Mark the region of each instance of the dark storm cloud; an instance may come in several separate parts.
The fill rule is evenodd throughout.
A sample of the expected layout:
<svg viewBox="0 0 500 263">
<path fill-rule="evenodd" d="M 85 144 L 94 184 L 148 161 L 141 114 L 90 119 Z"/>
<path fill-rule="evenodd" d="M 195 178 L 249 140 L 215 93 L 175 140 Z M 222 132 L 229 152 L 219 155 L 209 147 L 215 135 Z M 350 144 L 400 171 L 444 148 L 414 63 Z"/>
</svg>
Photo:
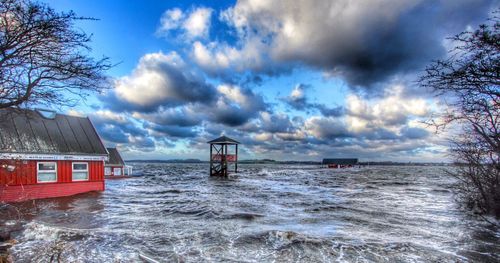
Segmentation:
<svg viewBox="0 0 500 263">
<path fill-rule="evenodd" d="M 115 143 L 129 143 L 128 137 L 125 133 L 120 127 L 112 125 L 108 125 L 110 126 L 96 126 L 96 128 L 99 132 L 99 134 L 101 138 L 107 141 Z"/>
<path fill-rule="evenodd" d="M 365 139 L 372 140 L 396 140 L 401 138 L 394 132 L 384 128 L 377 128 L 367 132 L 357 134 L 357 136 Z"/>
<path fill-rule="evenodd" d="M 345 0 L 324 1 L 290 0 L 283 0 L 265 4 L 258 4 L 253 1 L 238 1 L 235 6 L 222 13 L 222 19 L 244 34 L 240 34 L 241 46 L 238 52 L 243 53 L 255 44 L 256 37 L 265 45 L 256 47 L 261 51 L 263 59 L 269 57 L 275 62 L 284 64 L 300 62 L 328 72 L 332 75 L 344 77 L 352 86 L 372 87 L 377 83 L 388 80 L 392 76 L 409 73 L 413 74 L 434 59 L 442 58 L 446 51 L 443 42 L 445 38 L 463 31 L 467 26 L 483 22 L 494 6 L 498 6 L 498 2 L 491 0 L 444 0 L 440 1 L 430 0 L 397 1 L 377 0 L 368 2 L 360 1 L 356 2 Z M 274 67 L 276 63 L 262 63 L 258 65 L 250 65 L 249 69 L 260 72 L 266 71 L 270 67 Z"/>
<path fill-rule="evenodd" d="M 161 107 L 158 111 L 151 113 L 141 114 L 137 114 L 137 116 L 150 122 L 160 125 L 174 125 L 184 127 L 188 127 L 195 126 L 199 125 L 202 121 L 202 116 L 198 113 L 194 111 L 191 107 L 187 106 L 188 107 L 174 108 L 167 108 Z"/>
<path fill-rule="evenodd" d="M 148 132 L 135 124 L 126 114 L 120 114 L 110 111 L 104 111 L 100 110 L 89 115 L 90 120 L 91 119 L 99 134 L 105 141 L 114 144 L 120 144 L 124 145 L 129 149 L 134 149 L 144 151 L 152 151 L 155 147 L 155 143 L 149 136 Z"/>
<path fill-rule="evenodd" d="M 144 151 L 153 151 L 155 148 L 155 142 L 152 138 L 148 137 L 137 137 L 139 138 L 135 138 L 129 146 L 131 146 L 134 148 Z"/>
<path fill-rule="evenodd" d="M 332 107 L 327 107 L 326 105 L 320 104 L 315 104 L 316 107 L 320 112 L 323 116 L 328 117 L 339 117 L 344 115 L 345 113 L 344 107 L 340 106 Z"/>
<path fill-rule="evenodd" d="M 309 130 L 311 134 L 320 139 L 331 139 L 347 137 L 351 137 L 351 136 L 346 127 L 344 123 L 336 119 L 330 118 L 312 118 L 306 122 L 305 127 Z"/>
<path fill-rule="evenodd" d="M 121 135 L 118 135 L 118 133 L 124 134 L 128 134 L 134 136 L 139 136 L 144 135 L 145 131 L 134 124 L 128 118 L 123 115 L 118 114 L 108 111 L 97 111 L 89 116 L 89 117 L 98 130 L 108 131 L 107 132 L 109 135 L 111 131 L 115 131 L 112 133 L 115 134 L 117 138 L 122 137 Z"/>
<path fill-rule="evenodd" d="M 211 121 L 218 123 L 224 124 L 230 126 L 239 126 L 245 124 L 254 114 L 250 112 L 243 111 L 235 106 L 228 106 L 223 109 L 219 109 L 217 108 L 212 111 Z"/>
<path fill-rule="evenodd" d="M 207 114 L 209 120 L 216 123 L 223 124 L 234 127 L 246 124 L 249 120 L 258 116 L 259 112 L 266 110 L 270 107 L 264 100 L 263 96 L 254 92 L 247 88 L 243 88 L 236 86 L 222 85 L 218 87 L 217 101 L 213 104 L 196 107 L 195 111 Z"/>
<path fill-rule="evenodd" d="M 421 139 L 425 138 L 429 136 L 429 132 L 426 130 L 421 128 L 411 127 L 406 127 L 402 129 L 401 133 L 402 137 L 410 139 Z"/>
<path fill-rule="evenodd" d="M 385 81 L 388 77 L 398 73 L 406 73 L 420 69 L 434 59 L 442 57 L 446 51 L 442 44 L 443 39 L 447 36 L 460 32 L 471 21 L 471 16 L 463 17 L 445 17 L 455 12 L 463 10 L 469 10 L 473 13 L 480 13 L 485 14 L 487 10 L 486 5 L 471 1 L 459 1 L 455 4 L 446 3 L 435 1 L 423 1 L 414 7 L 399 14 L 395 22 L 389 23 L 379 22 L 361 29 L 364 35 L 361 39 L 362 45 L 349 47 L 347 43 L 343 44 L 346 48 L 339 52 L 332 50 L 327 50 L 325 56 L 315 60 L 309 61 L 313 64 L 317 63 L 321 67 L 339 71 L 352 85 L 368 86 L 381 81 Z M 452 19 L 454 23 L 442 24 L 448 19 Z"/>
<path fill-rule="evenodd" d="M 294 126 L 287 115 L 281 114 L 272 114 L 265 112 L 267 113 L 263 113 L 260 119 L 260 127 L 262 131 L 267 132 L 273 133 L 282 132 L 290 132 L 295 130 Z"/>
<path fill-rule="evenodd" d="M 307 90 L 313 88 L 309 85 L 305 84 L 297 84 L 289 96 L 280 99 L 293 109 L 301 111 L 307 110 L 313 107 L 314 107 L 314 105 L 310 103 L 306 93 Z"/>
<path fill-rule="evenodd" d="M 145 125 L 145 128 L 148 128 L 153 130 L 164 135 L 167 135 L 171 137 L 182 138 L 191 138 L 197 136 L 197 132 L 191 128 L 189 127 L 183 127 L 175 125 L 160 125 L 149 123 Z"/>
</svg>

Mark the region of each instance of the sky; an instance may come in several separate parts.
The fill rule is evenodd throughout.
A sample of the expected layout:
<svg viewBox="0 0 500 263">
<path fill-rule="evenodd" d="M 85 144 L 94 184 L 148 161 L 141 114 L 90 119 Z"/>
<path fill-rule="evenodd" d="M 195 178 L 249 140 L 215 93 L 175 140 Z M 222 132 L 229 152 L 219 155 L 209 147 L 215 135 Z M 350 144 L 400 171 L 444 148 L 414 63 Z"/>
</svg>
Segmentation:
<svg viewBox="0 0 500 263">
<path fill-rule="evenodd" d="M 311 160 L 319 161 L 323 158 L 358 158 L 362 161 L 440 162 L 449 161 L 447 150 L 449 132 L 439 133 L 424 123 L 443 110 L 442 101 L 416 83 L 426 66 L 438 59 L 444 59 L 453 45 L 447 38 L 484 22 L 499 5 L 495 0 L 406 0 L 402 1 L 380 0 L 360 1 L 338 0 L 295 0 L 191 1 L 45 0 L 47 4 L 58 11 L 73 11 L 80 16 L 99 19 L 77 22 L 74 27 L 92 35 L 91 57 L 109 57 L 114 66 L 109 72 L 111 87 L 103 93 L 90 95 L 76 107 L 65 109 L 66 113 L 89 116 L 107 146 L 118 148 L 126 159 L 168 159 L 189 158 L 208 159 L 209 147 L 206 142 L 224 134 L 240 142 L 240 159 Z"/>
</svg>

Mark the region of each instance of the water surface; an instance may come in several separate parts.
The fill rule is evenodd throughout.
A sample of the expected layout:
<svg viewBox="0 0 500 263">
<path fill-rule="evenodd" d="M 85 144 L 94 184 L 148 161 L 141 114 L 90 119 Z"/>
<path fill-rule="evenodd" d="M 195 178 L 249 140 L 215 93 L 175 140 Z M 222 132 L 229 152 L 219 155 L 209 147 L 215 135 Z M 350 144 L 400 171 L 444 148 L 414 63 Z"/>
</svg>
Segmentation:
<svg viewBox="0 0 500 263">
<path fill-rule="evenodd" d="M 11 249 L 16 262 L 47 261 L 51 255 L 58 254 L 65 262 L 137 262 L 141 253 L 166 262 L 364 262 L 500 262 L 500 231 L 458 209 L 451 190 L 454 180 L 443 173 L 443 167 L 384 166 L 342 170 L 324 169 L 314 166 L 240 165 L 240 173 L 228 179 L 209 178 L 207 164 L 136 164 L 135 169 L 144 173 L 144 177 L 106 181 L 106 192 L 84 194 L 72 197 L 28 202 L 22 205 L 24 228 L 14 236 L 20 242 Z M 4 221 L 14 215 L 2 216 Z"/>
</svg>

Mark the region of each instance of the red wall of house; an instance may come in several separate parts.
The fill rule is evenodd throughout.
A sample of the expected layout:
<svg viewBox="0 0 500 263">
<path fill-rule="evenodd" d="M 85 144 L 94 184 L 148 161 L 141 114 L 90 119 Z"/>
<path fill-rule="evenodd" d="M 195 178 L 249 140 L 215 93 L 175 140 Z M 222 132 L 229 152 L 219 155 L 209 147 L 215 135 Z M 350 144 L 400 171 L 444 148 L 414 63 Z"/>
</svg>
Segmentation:
<svg viewBox="0 0 500 263">
<path fill-rule="evenodd" d="M 96 181 L 92 182 L 86 181 L 79 181 L 81 182 L 63 183 L 51 183 L 41 184 L 4 186 L 0 185 L 0 201 L 7 202 L 18 202 L 27 200 L 49 198 L 67 196 L 93 191 L 104 191 L 105 187 L 105 181 Z"/>
<path fill-rule="evenodd" d="M 14 171 L 10 172 L 5 169 L 0 169 L 0 186 L 11 185 L 24 185 L 37 184 L 37 161 L 18 161 L 12 162 L 11 160 L 2 162 L 2 164 L 13 165 L 16 167 Z M 72 182 L 72 161 L 57 161 L 57 175 L 58 179 L 57 183 L 38 183 L 41 184 L 49 184 L 68 183 Z M 104 181 L 104 165 L 102 161 L 88 161 L 89 176 L 89 180 L 83 182 L 89 182 Z M 78 163 L 82 161 L 74 161 Z"/>
<path fill-rule="evenodd" d="M 0 201 L 11 202 L 45 198 L 67 196 L 92 191 L 102 191 L 105 189 L 104 174 L 104 163 L 101 161 L 88 161 L 89 177 L 89 181 L 72 181 L 72 161 L 57 161 L 57 182 L 41 183 L 37 183 L 37 161 L 22 161 L 0 160 L 0 165 L 13 165 L 16 167 L 14 171 L 10 172 L 5 169 L 0 168 Z"/>
</svg>

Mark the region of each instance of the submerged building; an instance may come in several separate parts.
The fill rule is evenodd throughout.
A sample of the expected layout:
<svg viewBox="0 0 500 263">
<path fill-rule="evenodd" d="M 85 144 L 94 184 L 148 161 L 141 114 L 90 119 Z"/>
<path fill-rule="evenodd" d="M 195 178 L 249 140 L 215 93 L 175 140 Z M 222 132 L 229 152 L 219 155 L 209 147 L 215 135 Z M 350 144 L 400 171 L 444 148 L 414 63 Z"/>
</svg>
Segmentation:
<svg viewBox="0 0 500 263">
<path fill-rule="evenodd" d="M 229 173 L 230 166 L 234 166 L 234 172 L 237 173 L 238 151 L 238 146 L 239 142 L 235 140 L 223 135 L 223 136 L 207 142 L 210 146 L 210 176 L 218 176 L 227 177 Z M 230 148 L 233 148 L 233 153 L 230 153 Z"/>
<path fill-rule="evenodd" d="M 121 177 L 128 176 L 132 174 L 132 167 L 128 165 L 126 165 L 117 148 L 107 148 L 107 150 L 109 154 L 109 158 L 105 163 L 104 173 L 106 178 L 116 178 Z"/>
<path fill-rule="evenodd" d="M 108 158 L 108 153 L 93 125 L 89 118 L 64 115 L 45 110 L 23 110 L 8 108 L 0 110 L 0 201 L 10 202 L 53 197 L 67 196 L 90 191 L 101 191 L 105 190 L 104 175 L 104 163 Z"/>
<path fill-rule="evenodd" d="M 357 164 L 358 164 L 358 159 L 356 158 L 330 158 L 328 159 L 323 159 L 322 164 L 323 165 L 329 168 L 345 168 L 352 167 Z"/>
</svg>

